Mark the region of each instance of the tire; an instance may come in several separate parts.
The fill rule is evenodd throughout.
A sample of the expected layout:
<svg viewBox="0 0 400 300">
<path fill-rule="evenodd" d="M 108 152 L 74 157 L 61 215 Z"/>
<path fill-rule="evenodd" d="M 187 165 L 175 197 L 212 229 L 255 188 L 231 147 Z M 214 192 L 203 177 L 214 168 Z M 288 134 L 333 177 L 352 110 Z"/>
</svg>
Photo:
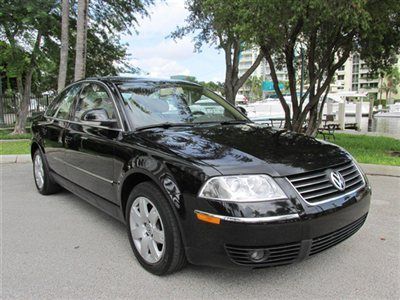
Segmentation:
<svg viewBox="0 0 400 300">
<path fill-rule="evenodd" d="M 153 274 L 161 276 L 175 272 L 183 268 L 186 263 L 186 258 L 179 228 L 171 206 L 168 201 L 156 185 L 150 182 L 144 182 L 137 185 L 132 191 L 128 199 L 126 210 L 126 222 L 129 240 L 135 256 L 144 269 Z M 143 210 L 146 215 L 143 215 L 141 207 L 145 207 Z M 143 247 L 143 251 L 139 250 Z"/>
<path fill-rule="evenodd" d="M 43 195 L 49 195 L 57 192 L 61 189 L 59 185 L 54 181 L 50 174 L 48 163 L 40 149 L 37 149 L 33 156 L 33 173 L 35 184 L 39 192 Z"/>
</svg>

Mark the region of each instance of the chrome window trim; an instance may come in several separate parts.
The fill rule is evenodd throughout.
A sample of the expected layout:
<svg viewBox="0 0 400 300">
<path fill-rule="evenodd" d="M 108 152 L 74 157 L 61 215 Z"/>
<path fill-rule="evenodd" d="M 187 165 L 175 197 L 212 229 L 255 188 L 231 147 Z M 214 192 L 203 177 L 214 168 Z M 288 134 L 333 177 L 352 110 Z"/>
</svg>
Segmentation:
<svg viewBox="0 0 400 300">
<path fill-rule="evenodd" d="M 59 93 L 58 93 L 52 101 L 54 101 L 60 94 L 66 90 L 71 88 L 75 85 L 77 85 L 82 82 L 75 82 L 73 83 L 72 83 L 67 86 Z M 58 114 L 60 107 L 56 110 L 53 116 L 52 116 L 47 115 L 47 113 L 48 107 L 47 107 L 44 113 L 44 117 L 51 117 L 55 118 L 54 116 L 56 116 Z M 79 91 L 78 93 L 79 95 L 81 91 Z"/>
<path fill-rule="evenodd" d="M 55 157 L 54 159 L 59 161 L 60 162 L 73 168 L 91 176 L 99 179 L 111 184 L 114 184 L 114 181 L 108 179 L 98 175 L 86 170 L 71 164 L 59 158 Z"/>
<path fill-rule="evenodd" d="M 115 131 L 122 132 L 124 131 L 120 128 L 112 128 L 105 126 L 91 124 L 88 122 L 80 122 L 69 120 L 61 119 L 53 117 L 47 116 L 45 117 L 54 121 L 58 121 L 63 122 L 80 125 L 83 126 L 87 126 L 101 129 L 105 129 Z"/>
<path fill-rule="evenodd" d="M 127 126 L 127 128 L 125 128 L 125 131 L 132 131 L 132 125 L 130 121 L 127 116 L 124 105 L 124 101 L 122 97 L 122 95 L 118 87 L 115 83 L 116 82 L 110 82 L 110 83 L 113 87 L 115 90 L 117 97 L 120 101 L 118 103 L 122 113 L 123 117 L 122 119 Z"/>
<path fill-rule="evenodd" d="M 289 214 L 285 215 L 272 216 L 264 217 L 240 217 L 224 216 L 216 214 L 206 212 L 198 210 L 194 210 L 194 214 L 200 213 L 211 217 L 218 218 L 225 221 L 240 223 L 252 223 L 250 224 L 259 223 L 273 222 L 289 220 L 300 219 L 300 217 L 298 213 Z"/>
<path fill-rule="evenodd" d="M 82 84 L 89 83 L 95 83 L 100 85 L 104 87 L 109 95 L 110 95 L 113 102 L 114 108 L 116 110 L 118 118 L 119 123 L 121 127 L 119 131 L 121 131 L 125 132 L 124 123 L 122 122 L 122 118 L 115 99 L 114 95 L 108 86 L 104 83 L 100 81 L 96 80 L 84 80 L 78 82 Z M 84 88 L 85 88 L 83 85 L 79 94 L 80 95 Z M 105 126 L 101 126 L 99 127 L 108 129 L 110 128 Z M 80 122 L 72 121 L 80 124 L 84 122 Z M 77 106 L 79 99 L 80 101 L 80 97 L 79 97 L 76 104 Z M 75 108 L 74 111 L 75 113 Z"/>
<path fill-rule="evenodd" d="M 366 182 L 363 174 L 357 164 L 352 160 L 351 163 L 355 166 L 358 171 L 360 176 L 362 179 L 363 185 L 355 189 L 345 193 L 339 196 L 337 196 L 321 201 L 311 203 L 304 199 L 302 195 L 300 193 L 294 186 L 291 182 L 286 176 L 285 178 L 286 180 L 291 186 L 297 194 L 303 201 L 309 205 L 314 206 L 315 206 L 333 201 L 343 197 L 347 196 L 356 192 L 366 187 Z"/>
<path fill-rule="evenodd" d="M 63 89 L 63 91 L 68 88 L 72 87 L 72 86 L 80 84 L 82 85 L 78 95 L 82 92 L 83 86 L 83 84 L 88 83 L 95 83 L 99 84 L 104 87 L 108 91 L 106 92 L 110 95 L 114 105 L 114 109 L 116 110 L 118 116 L 118 120 L 120 124 L 121 128 L 112 128 L 104 126 L 88 124 L 83 123 L 85 122 L 80 122 L 58 118 L 53 116 L 50 116 L 46 114 L 47 110 L 47 108 L 44 114 L 44 117 L 54 120 L 75 124 L 94 127 L 97 128 L 106 129 L 123 132 L 126 132 L 126 129 L 118 106 L 114 95 L 108 86 L 104 83 L 100 81 L 96 80 L 92 80 L 88 79 L 89 80 L 84 80 L 72 83 L 67 86 Z M 55 116 L 58 112 L 58 109 L 54 114 Z M 74 111 L 75 113 L 75 109 L 74 107 Z"/>
</svg>

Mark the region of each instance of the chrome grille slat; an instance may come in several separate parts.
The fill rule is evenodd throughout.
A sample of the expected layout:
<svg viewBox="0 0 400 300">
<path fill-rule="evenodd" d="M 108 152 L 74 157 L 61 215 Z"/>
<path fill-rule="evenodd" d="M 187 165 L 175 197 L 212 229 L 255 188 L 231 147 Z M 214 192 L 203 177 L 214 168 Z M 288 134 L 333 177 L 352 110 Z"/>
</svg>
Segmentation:
<svg viewBox="0 0 400 300">
<path fill-rule="evenodd" d="M 303 178 L 293 179 L 292 182 L 296 182 L 301 181 L 312 179 L 318 177 L 323 177 L 324 175 L 324 173 L 320 173 L 318 174 L 308 176 L 310 177 Z"/>
<path fill-rule="evenodd" d="M 362 181 L 361 177 L 359 180 L 348 185 L 347 187 L 351 187 L 357 184 L 362 182 Z"/>
<path fill-rule="evenodd" d="M 318 170 L 305 173 L 288 176 L 287 179 L 301 196 L 303 197 L 303 199 L 311 204 L 322 202 L 326 202 L 346 194 L 349 194 L 361 188 L 365 183 L 359 170 L 355 164 L 351 161 L 330 167 L 324 170 Z M 340 173 L 345 181 L 345 190 L 343 191 L 338 190 L 331 182 L 329 177 L 330 171 L 336 171 Z"/>
<path fill-rule="evenodd" d="M 318 190 L 322 190 L 327 188 L 331 188 L 332 186 L 332 184 L 328 183 L 330 184 L 326 184 L 322 186 L 313 188 L 311 189 L 303 190 L 299 191 L 303 194 L 311 192 L 314 192 Z"/>
<path fill-rule="evenodd" d="M 351 169 L 351 170 L 347 172 L 343 172 L 343 174 L 341 171 L 342 176 L 345 177 L 353 173 L 359 171 L 355 168 Z"/>
<path fill-rule="evenodd" d="M 356 178 L 359 178 L 360 177 L 359 174 L 357 174 L 349 178 L 344 178 L 346 182 L 347 184 L 347 182 L 352 180 Z"/>
<path fill-rule="evenodd" d="M 325 182 L 329 182 L 329 180 L 325 178 L 320 180 L 319 181 L 306 183 L 305 184 L 297 185 L 297 188 L 301 188 L 314 185 L 315 184 L 320 184 Z"/>
<path fill-rule="evenodd" d="M 353 167 L 355 166 L 351 163 L 350 165 L 347 165 L 343 167 L 335 168 L 331 168 L 334 169 L 339 172 L 341 172 L 348 169 L 352 167 Z"/>
<path fill-rule="evenodd" d="M 329 190 L 329 191 L 325 193 L 320 193 L 316 195 L 308 196 L 303 197 L 307 200 L 316 198 L 319 197 L 317 198 L 324 196 L 337 192 L 338 191 L 334 188 L 330 189 Z"/>
</svg>

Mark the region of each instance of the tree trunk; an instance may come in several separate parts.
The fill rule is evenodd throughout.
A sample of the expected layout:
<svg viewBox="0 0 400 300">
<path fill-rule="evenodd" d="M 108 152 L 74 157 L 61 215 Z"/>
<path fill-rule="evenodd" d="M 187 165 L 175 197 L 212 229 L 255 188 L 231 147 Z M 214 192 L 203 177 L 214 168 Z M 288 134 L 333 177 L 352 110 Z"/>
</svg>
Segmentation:
<svg viewBox="0 0 400 300">
<path fill-rule="evenodd" d="M 318 132 L 318 128 L 319 128 L 322 122 L 323 110 L 328 94 L 330 88 L 328 87 L 326 91 L 320 106 L 319 108 L 317 103 L 317 107 L 311 111 L 313 112 L 310 112 L 310 120 L 308 126 L 307 125 L 306 135 L 314 137 L 316 136 Z"/>
<path fill-rule="evenodd" d="M 40 45 L 42 36 L 41 31 L 37 33 L 36 41 L 31 54 L 29 67 L 26 72 L 24 89 L 23 92 L 19 110 L 17 114 L 17 118 L 13 133 L 11 134 L 21 134 L 26 132 L 25 130 L 27 118 L 29 111 L 31 91 L 32 79 L 33 72 L 36 64 L 37 53 L 39 52 Z"/>
<path fill-rule="evenodd" d="M 86 49 L 87 37 L 88 17 L 87 13 L 88 5 L 88 0 L 78 0 L 78 14 L 77 25 L 76 48 L 76 52 L 75 69 L 74 80 L 76 81 L 85 78 L 86 62 Z"/>
<path fill-rule="evenodd" d="M 235 93 L 231 82 L 227 82 L 227 79 L 225 82 L 225 89 L 224 87 L 225 93 L 225 99 L 230 103 L 233 105 L 235 105 L 235 103 L 236 93 Z"/>
<path fill-rule="evenodd" d="M 61 32 L 61 36 L 60 59 L 59 69 L 58 84 L 58 94 L 62 91 L 66 84 L 67 69 L 68 63 L 68 59 L 69 37 L 69 0 L 62 0 L 62 11 Z"/>
<path fill-rule="evenodd" d="M 226 67 L 224 87 L 225 95 L 226 100 L 233 105 L 235 105 L 235 101 L 238 90 L 245 84 L 245 82 L 259 65 L 263 58 L 263 55 L 260 53 L 254 62 L 250 67 L 243 75 L 239 77 L 239 58 L 240 48 L 241 42 L 237 39 L 233 38 L 228 42 L 224 43 L 223 49 L 225 53 L 225 61 Z"/>
</svg>

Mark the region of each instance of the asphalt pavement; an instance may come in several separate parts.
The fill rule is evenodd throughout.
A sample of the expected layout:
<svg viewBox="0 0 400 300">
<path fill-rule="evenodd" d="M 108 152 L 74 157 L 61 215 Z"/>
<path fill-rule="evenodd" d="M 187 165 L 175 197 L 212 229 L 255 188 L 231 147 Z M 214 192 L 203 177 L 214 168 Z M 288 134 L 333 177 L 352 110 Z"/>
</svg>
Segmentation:
<svg viewBox="0 0 400 300">
<path fill-rule="evenodd" d="M 146 272 L 133 257 L 124 225 L 113 219 L 67 191 L 55 195 L 43 196 L 36 191 L 32 176 L 31 163 L 1 165 L 1 259 L 2 299 L 118 299 L 188 299 L 201 298 L 212 299 L 239 298 L 243 299 L 290 298 L 316 299 L 327 298 L 400 299 L 400 178 L 392 176 L 369 176 L 373 191 L 372 206 L 365 225 L 352 237 L 339 245 L 300 263 L 288 266 L 265 269 L 236 271 L 207 267 L 189 266 L 180 272 L 164 277 L 157 277 Z"/>
</svg>

